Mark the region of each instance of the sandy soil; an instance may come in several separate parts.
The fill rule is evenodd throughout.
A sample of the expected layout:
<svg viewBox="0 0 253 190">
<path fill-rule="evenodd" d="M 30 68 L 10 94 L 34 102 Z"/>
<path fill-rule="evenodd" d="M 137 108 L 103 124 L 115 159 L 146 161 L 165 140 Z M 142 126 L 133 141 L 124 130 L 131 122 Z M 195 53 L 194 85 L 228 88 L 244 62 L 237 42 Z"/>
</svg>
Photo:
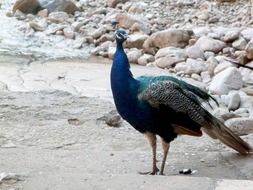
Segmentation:
<svg viewBox="0 0 253 190">
<path fill-rule="evenodd" d="M 240 181 L 249 179 L 253 181 L 253 169 L 252 156 L 243 159 L 231 150 L 205 136 L 200 138 L 182 136 L 172 143 L 171 149 L 165 169 L 166 176 L 140 176 L 137 171 L 148 171 L 151 167 L 151 151 L 144 137 L 125 122 L 118 128 L 110 127 L 98 119 L 114 109 L 109 86 L 109 76 L 110 64 L 93 64 L 99 60 L 90 60 L 85 63 L 81 62 L 58 61 L 42 63 L 30 63 L 27 58 L 23 58 L 23 64 L 16 62 L 19 58 L 5 57 L 6 63 L 0 66 L 1 75 L 0 79 L 2 88 L 0 95 L 0 189 L 49 190 L 114 189 L 167 189 L 171 187 L 175 189 L 188 189 L 189 185 L 197 189 L 221 189 L 230 185 L 246 189 L 252 186 L 252 181 Z M 165 71 L 135 66 L 133 70 L 136 75 L 151 73 L 159 74 Z M 180 176 L 177 171 L 185 168 L 190 168 L 198 171 L 190 177 Z M 253 135 L 242 137 L 253 144 Z M 159 146 L 159 156 L 157 160 L 161 161 L 161 149 Z M 63 89 L 73 89 L 79 90 L 67 91 Z"/>
</svg>

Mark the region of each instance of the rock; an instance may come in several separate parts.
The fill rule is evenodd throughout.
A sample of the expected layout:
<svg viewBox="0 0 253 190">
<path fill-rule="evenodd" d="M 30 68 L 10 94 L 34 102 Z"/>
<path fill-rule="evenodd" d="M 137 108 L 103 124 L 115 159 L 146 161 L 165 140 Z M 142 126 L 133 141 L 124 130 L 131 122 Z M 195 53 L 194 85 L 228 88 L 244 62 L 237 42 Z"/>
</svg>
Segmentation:
<svg viewBox="0 0 253 190">
<path fill-rule="evenodd" d="M 3 182 L 8 181 L 8 183 L 12 184 L 17 182 L 20 181 L 24 181 L 24 178 L 25 176 L 19 174 L 13 173 L 6 173 L 2 172 L 1 174 L 0 172 L 0 184 L 5 183 Z"/>
<path fill-rule="evenodd" d="M 98 41 L 99 43 L 109 41 L 113 41 L 114 40 L 114 36 L 110 34 L 106 34 L 108 33 L 104 34 L 98 39 Z"/>
<path fill-rule="evenodd" d="M 47 21 L 45 19 L 41 19 L 39 20 L 34 20 L 29 22 L 29 26 L 36 31 L 45 31 L 47 28 Z"/>
<path fill-rule="evenodd" d="M 209 83 L 211 81 L 211 77 L 208 71 L 201 72 L 201 75 L 200 75 L 202 79 L 203 82 L 205 83 Z"/>
<path fill-rule="evenodd" d="M 100 55 L 101 52 L 105 52 L 108 51 L 109 47 L 114 45 L 113 44 L 111 41 L 106 41 L 108 42 L 105 42 L 101 44 L 95 48 L 91 50 L 91 54 L 94 55 Z"/>
<path fill-rule="evenodd" d="M 253 133 L 253 119 L 251 118 L 234 118 L 227 120 L 225 123 L 226 127 L 227 126 L 233 131 L 239 135 L 246 135 L 252 133 Z"/>
<path fill-rule="evenodd" d="M 253 96 L 253 87 L 251 86 L 246 87 L 242 88 L 242 92 L 243 90 L 247 95 L 252 96 Z"/>
<path fill-rule="evenodd" d="M 65 27 L 64 25 L 52 24 L 50 25 L 49 25 L 47 30 L 46 33 L 47 34 L 54 34 L 58 31 L 62 31 Z"/>
<path fill-rule="evenodd" d="M 215 55 L 215 53 L 213 52 L 208 51 L 204 52 L 204 55 L 206 60 L 210 58 L 210 57 L 214 57 Z"/>
<path fill-rule="evenodd" d="M 104 121 L 108 126 L 115 127 L 119 127 L 121 123 L 121 118 L 119 114 L 118 114 L 116 110 L 113 110 L 103 116 L 97 119 L 97 120 L 102 121 Z"/>
<path fill-rule="evenodd" d="M 39 0 L 41 7 L 48 10 L 49 13 L 56 12 L 65 12 L 69 14 L 74 14 L 76 10 L 77 11 L 79 10 L 77 6 L 70 0 Z"/>
<path fill-rule="evenodd" d="M 241 94 L 240 98 L 241 96 L 241 101 L 240 108 L 246 108 L 252 110 L 253 108 L 253 97 L 251 96 L 246 96 L 248 95 L 242 96 Z"/>
<path fill-rule="evenodd" d="M 238 69 L 233 67 L 230 67 L 222 71 L 216 75 L 214 77 L 211 82 L 209 89 L 209 91 L 213 94 L 219 94 L 217 95 L 227 94 L 232 90 L 239 90 L 242 86 L 243 83 L 241 74 Z"/>
<path fill-rule="evenodd" d="M 228 31 L 225 35 L 223 39 L 225 42 L 231 42 L 239 38 L 240 32 L 238 31 Z"/>
<path fill-rule="evenodd" d="M 137 63 L 138 59 L 142 56 L 142 50 L 141 50 L 135 48 L 131 49 L 128 53 L 127 51 L 127 56 L 130 63 Z"/>
<path fill-rule="evenodd" d="M 188 57 L 193 59 L 197 59 L 199 58 L 203 60 L 205 59 L 204 52 L 202 50 L 201 51 L 199 47 L 194 45 L 195 46 L 191 46 L 186 49 L 186 53 Z"/>
<path fill-rule="evenodd" d="M 192 75 L 193 73 L 198 74 L 199 74 L 204 71 L 207 71 L 207 66 L 203 61 L 191 59 L 192 58 L 189 58 L 185 61 L 187 62 L 183 62 L 176 64 L 175 69 L 177 72 L 181 72 L 180 71 L 184 73 L 185 74 L 187 74 Z"/>
<path fill-rule="evenodd" d="M 139 65 L 146 65 L 151 62 L 155 61 L 155 59 L 153 55 L 145 54 L 144 54 L 137 60 L 139 61 L 137 61 Z"/>
<path fill-rule="evenodd" d="M 49 12 L 48 11 L 47 9 L 42 9 L 44 10 L 40 10 L 37 14 L 38 16 L 43 17 L 48 17 Z"/>
<path fill-rule="evenodd" d="M 215 67 L 214 71 L 214 75 L 215 75 L 221 72 L 222 71 L 223 71 L 228 68 L 230 67 L 234 67 L 234 66 L 231 62 L 224 60 L 222 61 Z"/>
<path fill-rule="evenodd" d="M 197 18 L 201 20 L 206 21 L 209 19 L 209 11 L 207 10 L 202 10 L 204 11 L 199 11 L 196 16 L 197 16 Z"/>
<path fill-rule="evenodd" d="M 236 49 L 240 50 L 244 50 L 247 44 L 247 41 L 242 37 L 240 37 L 240 38 L 236 40 L 232 43 L 232 47 L 234 47 Z"/>
<path fill-rule="evenodd" d="M 107 29 L 106 31 L 106 28 L 103 26 L 97 29 L 92 33 L 92 37 L 95 39 L 97 39 L 102 36 L 102 35 L 106 33 Z"/>
<path fill-rule="evenodd" d="M 185 50 L 183 49 L 172 47 L 165 47 L 167 48 L 158 49 L 160 50 L 156 53 L 155 58 L 156 59 L 155 64 L 156 65 L 161 68 L 170 68 L 176 64 L 180 62 L 181 62 L 185 61 L 186 57 Z"/>
<path fill-rule="evenodd" d="M 214 71 L 217 66 L 219 63 L 215 57 L 211 56 L 211 58 L 210 56 L 206 62 L 208 68 L 208 72 L 210 75 L 211 76 L 215 75 L 214 74 Z"/>
<path fill-rule="evenodd" d="M 241 35 L 248 41 L 251 41 L 249 40 L 253 39 L 253 28 L 248 28 L 246 29 L 245 29 L 241 31 Z"/>
<path fill-rule="evenodd" d="M 62 23 L 66 21 L 68 21 L 66 20 L 70 17 L 69 16 L 66 12 L 53 12 L 49 14 L 48 19 L 49 20 L 54 23 Z"/>
<path fill-rule="evenodd" d="M 64 28 L 63 31 L 64 36 L 69 39 L 74 39 L 75 35 L 74 31 L 69 27 L 68 28 Z"/>
<path fill-rule="evenodd" d="M 12 11 L 14 13 L 18 10 L 26 14 L 30 13 L 35 14 L 36 14 L 39 8 L 40 8 L 40 4 L 38 0 L 17 0 L 14 5 Z"/>
<path fill-rule="evenodd" d="M 135 24 L 137 24 L 137 27 L 146 34 L 150 34 L 151 30 L 151 25 L 150 25 L 148 20 L 144 17 L 139 15 L 132 15 L 125 13 L 120 13 L 116 15 L 115 18 L 118 23 L 119 26 L 123 28 L 130 29 Z M 131 31 L 133 30 L 132 28 Z"/>
<path fill-rule="evenodd" d="M 230 93 L 229 93 L 227 97 L 227 102 L 228 110 L 231 111 L 231 110 L 234 111 L 239 108 L 241 100 L 240 95 L 238 93 L 234 92 Z"/>
<path fill-rule="evenodd" d="M 253 37 L 248 43 L 245 49 L 246 50 L 246 54 L 247 58 L 252 60 L 253 58 Z"/>
<path fill-rule="evenodd" d="M 199 47 L 202 51 L 211 51 L 215 53 L 217 53 L 224 48 L 226 44 L 223 42 L 219 40 L 216 40 L 206 36 L 203 36 L 199 38 L 195 45 Z"/>
<path fill-rule="evenodd" d="M 169 30 L 165 30 L 157 32 L 153 34 L 145 41 L 143 45 L 144 49 L 155 48 L 162 48 L 170 46 L 183 48 L 184 47 L 189 44 L 188 43 L 189 39 L 190 39 L 192 34 L 193 34 L 192 31 L 187 30 L 171 29 L 167 29 Z"/>
<path fill-rule="evenodd" d="M 145 34 L 144 34 L 136 33 L 138 34 L 133 34 L 129 35 L 129 36 L 126 42 L 126 47 L 129 48 L 135 48 L 142 49 L 142 48 L 144 41 L 149 37 Z"/>
<path fill-rule="evenodd" d="M 185 58 L 187 57 L 184 49 L 172 47 L 167 47 L 159 49 L 155 56 L 156 59 L 163 57 L 178 57 L 186 59 Z"/>
<path fill-rule="evenodd" d="M 202 77 L 201 79 L 201 76 L 195 73 L 194 72 L 191 76 L 192 79 L 199 81 L 201 81 Z"/>
<path fill-rule="evenodd" d="M 87 38 L 81 37 L 77 38 L 76 38 L 74 42 L 73 47 L 74 49 L 78 49 L 82 48 L 84 43 L 87 42 L 86 39 Z"/>
<path fill-rule="evenodd" d="M 219 119 L 223 122 L 229 119 L 236 117 L 236 114 L 232 113 L 234 112 L 229 112 L 228 109 L 219 107 L 217 108 L 213 111 L 213 115 Z"/>
</svg>

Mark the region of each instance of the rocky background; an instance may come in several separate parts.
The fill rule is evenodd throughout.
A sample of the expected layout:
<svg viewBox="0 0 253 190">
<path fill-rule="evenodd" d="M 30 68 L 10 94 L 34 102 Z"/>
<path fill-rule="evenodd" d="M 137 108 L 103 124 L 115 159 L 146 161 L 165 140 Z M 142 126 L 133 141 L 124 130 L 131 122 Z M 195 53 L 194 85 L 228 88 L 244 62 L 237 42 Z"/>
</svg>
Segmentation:
<svg viewBox="0 0 253 190">
<path fill-rule="evenodd" d="M 189 78 L 199 86 L 207 90 L 217 98 L 222 106 L 215 110 L 215 114 L 225 121 L 228 126 L 235 127 L 240 134 L 247 134 L 253 131 L 253 70 L 253 36 L 251 2 L 242 0 L 232 1 L 180 0 L 161 1 L 109 0 L 92 1 L 88 0 L 73 1 L 67 0 L 18 0 L 13 4 L 9 3 L 10 11 L 5 14 L 12 20 L 20 20 L 18 29 L 22 32 L 25 39 L 32 42 L 31 47 L 35 45 L 43 48 L 48 47 L 58 50 L 49 52 L 60 52 L 59 57 L 79 57 L 94 55 L 112 59 L 115 51 L 114 33 L 115 29 L 111 23 L 117 21 L 119 26 L 129 31 L 129 38 L 126 42 L 126 51 L 130 62 L 145 66 L 153 66 L 161 68 L 180 77 Z"/>
</svg>

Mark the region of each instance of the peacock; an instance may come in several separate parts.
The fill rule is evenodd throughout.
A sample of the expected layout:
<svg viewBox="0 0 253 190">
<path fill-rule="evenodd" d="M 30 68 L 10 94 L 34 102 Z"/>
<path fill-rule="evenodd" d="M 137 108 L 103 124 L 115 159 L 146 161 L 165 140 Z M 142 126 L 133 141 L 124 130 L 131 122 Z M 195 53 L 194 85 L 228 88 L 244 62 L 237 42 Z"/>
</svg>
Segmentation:
<svg viewBox="0 0 253 190">
<path fill-rule="evenodd" d="M 243 155 L 250 153 L 252 150 L 251 146 L 235 134 L 205 108 L 202 103 L 205 102 L 210 104 L 211 101 L 217 102 L 213 97 L 201 89 L 181 80 L 171 76 L 142 76 L 135 79 L 130 70 L 130 65 L 126 53 L 124 52 L 123 43 L 127 39 L 128 35 L 124 29 L 118 28 L 115 33 L 117 46 L 111 69 L 111 87 L 116 108 L 121 117 L 125 120 L 138 131 L 146 135 L 152 149 L 152 171 L 140 173 L 154 175 L 158 174 L 163 175 L 167 155 L 169 151 L 170 143 L 179 135 L 187 135 L 201 137 L 203 131 L 211 137 L 219 140 L 226 145 L 232 148 Z M 163 156 L 160 171 L 156 164 L 156 158 L 157 136 L 161 138 L 163 152 Z"/>
</svg>

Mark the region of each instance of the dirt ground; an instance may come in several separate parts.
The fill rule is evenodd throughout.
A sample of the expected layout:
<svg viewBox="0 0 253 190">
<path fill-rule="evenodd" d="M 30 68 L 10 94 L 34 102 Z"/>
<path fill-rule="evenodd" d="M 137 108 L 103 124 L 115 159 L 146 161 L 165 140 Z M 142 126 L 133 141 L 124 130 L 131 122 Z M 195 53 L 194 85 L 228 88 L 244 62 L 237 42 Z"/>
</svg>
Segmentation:
<svg viewBox="0 0 253 190">
<path fill-rule="evenodd" d="M 165 170 L 166 176 L 140 176 L 137 171 L 147 171 L 151 169 L 151 151 L 144 137 L 125 122 L 119 127 L 110 127 L 98 119 L 114 109 L 109 86 L 109 78 L 110 64 L 106 63 L 100 64 L 94 64 L 95 60 L 90 60 L 85 63 L 81 62 L 58 61 L 42 63 L 36 63 L 25 62 L 26 58 L 19 58 L 5 57 L 6 63 L 0 65 L 1 76 L 0 111 L 0 190 L 22 190 L 52 190 L 115 189 L 169 189 L 189 189 L 189 185 L 197 189 L 216 189 L 221 190 L 230 187 L 236 189 L 247 189 L 253 186 L 253 182 L 243 180 L 253 180 L 253 169 L 252 155 L 244 158 L 229 149 L 205 136 L 201 138 L 182 136 L 172 143 Z M 133 70 L 136 75 L 153 73 L 158 74 L 165 72 L 153 68 L 133 66 Z M 197 171 L 189 177 L 180 175 L 178 171 L 185 168 L 190 168 Z M 242 137 L 253 145 L 253 135 L 249 135 Z M 161 157 L 161 147 L 158 151 L 158 160 L 160 165 Z"/>
</svg>

